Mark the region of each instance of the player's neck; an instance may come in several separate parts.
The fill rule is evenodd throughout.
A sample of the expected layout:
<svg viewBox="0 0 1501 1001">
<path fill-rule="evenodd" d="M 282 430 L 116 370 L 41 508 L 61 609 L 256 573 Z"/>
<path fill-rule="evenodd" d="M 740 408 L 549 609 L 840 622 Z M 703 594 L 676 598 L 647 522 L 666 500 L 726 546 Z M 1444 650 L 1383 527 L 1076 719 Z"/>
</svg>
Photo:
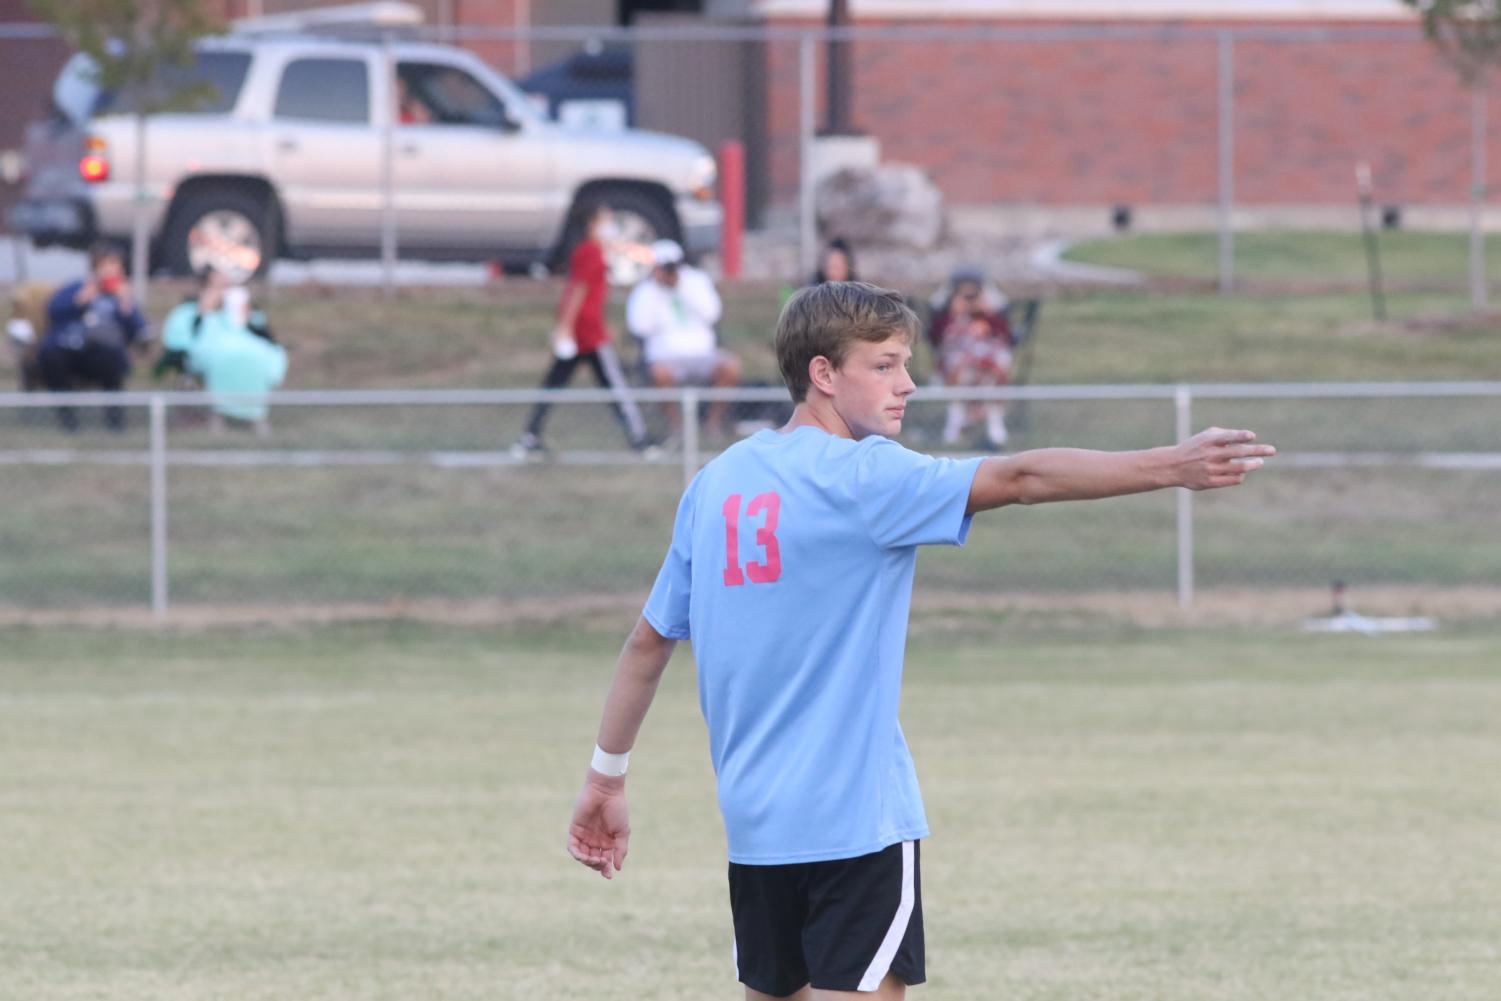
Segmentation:
<svg viewBox="0 0 1501 1001">
<path fill-rule="evenodd" d="M 810 390 L 810 397 L 797 405 L 789 421 L 779 431 L 784 434 L 789 433 L 800 427 L 816 427 L 833 436 L 845 438 L 854 438 L 851 429 L 834 408 L 831 400 L 813 397 Z"/>
</svg>

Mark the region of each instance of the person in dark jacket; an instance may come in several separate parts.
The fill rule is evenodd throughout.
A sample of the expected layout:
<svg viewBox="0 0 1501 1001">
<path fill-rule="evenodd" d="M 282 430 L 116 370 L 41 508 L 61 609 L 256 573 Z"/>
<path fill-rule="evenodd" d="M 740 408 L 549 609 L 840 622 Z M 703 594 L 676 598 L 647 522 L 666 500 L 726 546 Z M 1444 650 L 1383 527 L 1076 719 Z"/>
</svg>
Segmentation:
<svg viewBox="0 0 1501 1001">
<path fill-rule="evenodd" d="M 113 392 L 121 390 L 130 368 L 129 347 L 144 338 L 147 322 L 133 298 L 126 278 L 122 253 L 111 244 L 98 244 L 89 251 L 90 273 L 84 278 L 61 287 L 52 297 L 47 310 L 48 328 L 37 359 L 43 383 L 51 392 L 93 388 Z M 56 413 L 64 430 L 77 431 L 78 417 L 72 407 L 60 407 Z M 106 425 L 115 431 L 123 430 L 125 423 L 122 407 L 105 408 Z"/>
</svg>

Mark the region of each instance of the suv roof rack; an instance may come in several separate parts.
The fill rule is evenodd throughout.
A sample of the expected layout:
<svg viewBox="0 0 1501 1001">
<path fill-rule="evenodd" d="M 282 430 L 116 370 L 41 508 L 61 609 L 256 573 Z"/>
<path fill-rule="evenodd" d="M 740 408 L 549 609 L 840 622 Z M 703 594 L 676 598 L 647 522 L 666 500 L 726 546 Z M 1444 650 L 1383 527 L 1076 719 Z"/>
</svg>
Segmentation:
<svg viewBox="0 0 1501 1001">
<path fill-rule="evenodd" d="M 308 9 L 291 13 L 238 19 L 231 22 L 231 33 L 241 35 L 300 34 L 359 34 L 392 29 L 409 29 L 421 26 L 424 21 L 424 11 L 416 5 L 398 0 L 376 0 L 376 2 L 356 3 Z"/>
</svg>

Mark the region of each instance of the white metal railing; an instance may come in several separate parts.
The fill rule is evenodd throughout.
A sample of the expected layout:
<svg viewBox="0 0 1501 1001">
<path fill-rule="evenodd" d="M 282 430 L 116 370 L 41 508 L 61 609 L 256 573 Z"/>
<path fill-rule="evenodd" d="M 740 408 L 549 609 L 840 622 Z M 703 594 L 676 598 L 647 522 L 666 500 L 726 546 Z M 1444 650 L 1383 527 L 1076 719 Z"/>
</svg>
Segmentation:
<svg viewBox="0 0 1501 1001">
<path fill-rule="evenodd" d="M 551 404 L 678 403 L 687 414 L 710 402 L 787 402 L 786 390 L 779 388 L 686 388 L 672 389 L 576 389 L 290 390 L 242 395 L 183 392 L 0 393 L 0 412 L 68 407 L 113 407 L 146 409 L 150 442 L 144 453 L 128 449 L 0 448 L 0 467 L 99 463 L 150 466 L 151 608 L 161 617 L 169 608 L 167 472 L 170 466 L 239 465 L 328 466 L 386 465 L 418 462 L 446 469 L 526 464 L 507 452 L 488 450 L 345 450 L 281 448 L 172 451 L 168 446 L 168 411 L 174 407 L 206 407 L 217 403 L 254 401 L 280 407 L 401 406 L 522 406 L 545 402 Z M 1326 399 L 1501 398 L 1501 381 L 1451 381 L 1441 382 L 1136 384 L 991 387 L 922 387 L 914 398 L 921 402 L 1058 401 L 1164 401 L 1172 404 L 1177 440 L 1193 434 L 1193 400 Z M 1282 455 L 1278 461 L 1295 466 L 1408 466 L 1501 471 L 1501 453 L 1372 451 Z M 1193 603 L 1194 583 L 1192 491 L 1176 490 L 1177 594 L 1183 608 Z M 685 487 L 706 460 L 695 420 L 685 420 L 677 454 L 646 461 L 680 464 Z M 564 464 L 592 465 L 621 461 L 622 452 L 582 451 L 557 457 Z"/>
</svg>

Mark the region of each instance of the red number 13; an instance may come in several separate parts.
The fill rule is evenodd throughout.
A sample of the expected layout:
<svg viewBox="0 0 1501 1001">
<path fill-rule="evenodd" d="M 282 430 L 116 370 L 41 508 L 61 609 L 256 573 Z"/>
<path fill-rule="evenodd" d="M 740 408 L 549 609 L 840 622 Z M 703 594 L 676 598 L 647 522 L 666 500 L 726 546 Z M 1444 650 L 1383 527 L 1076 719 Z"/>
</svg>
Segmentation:
<svg viewBox="0 0 1501 1001">
<path fill-rule="evenodd" d="M 725 500 L 722 510 L 726 523 L 726 565 L 723 575 L 724 585 L 729 586 L 744 585 L 747 574 L 752 583 L 769 583 L 780 579 L 781 563 L 779 545 L 775 536 L 780 506 L 780 496 L 774 492 L 766 492 L 753 497 L 746 509 L 746 517 L 753 517 L 765 511 L 765 522 L 756 529 L 756 543 L 765 550 L 765 562 L 748 562 L 743 571 L 739 563 L 739 525 L 741 494 L 732 494 Z"/>
</svg>

